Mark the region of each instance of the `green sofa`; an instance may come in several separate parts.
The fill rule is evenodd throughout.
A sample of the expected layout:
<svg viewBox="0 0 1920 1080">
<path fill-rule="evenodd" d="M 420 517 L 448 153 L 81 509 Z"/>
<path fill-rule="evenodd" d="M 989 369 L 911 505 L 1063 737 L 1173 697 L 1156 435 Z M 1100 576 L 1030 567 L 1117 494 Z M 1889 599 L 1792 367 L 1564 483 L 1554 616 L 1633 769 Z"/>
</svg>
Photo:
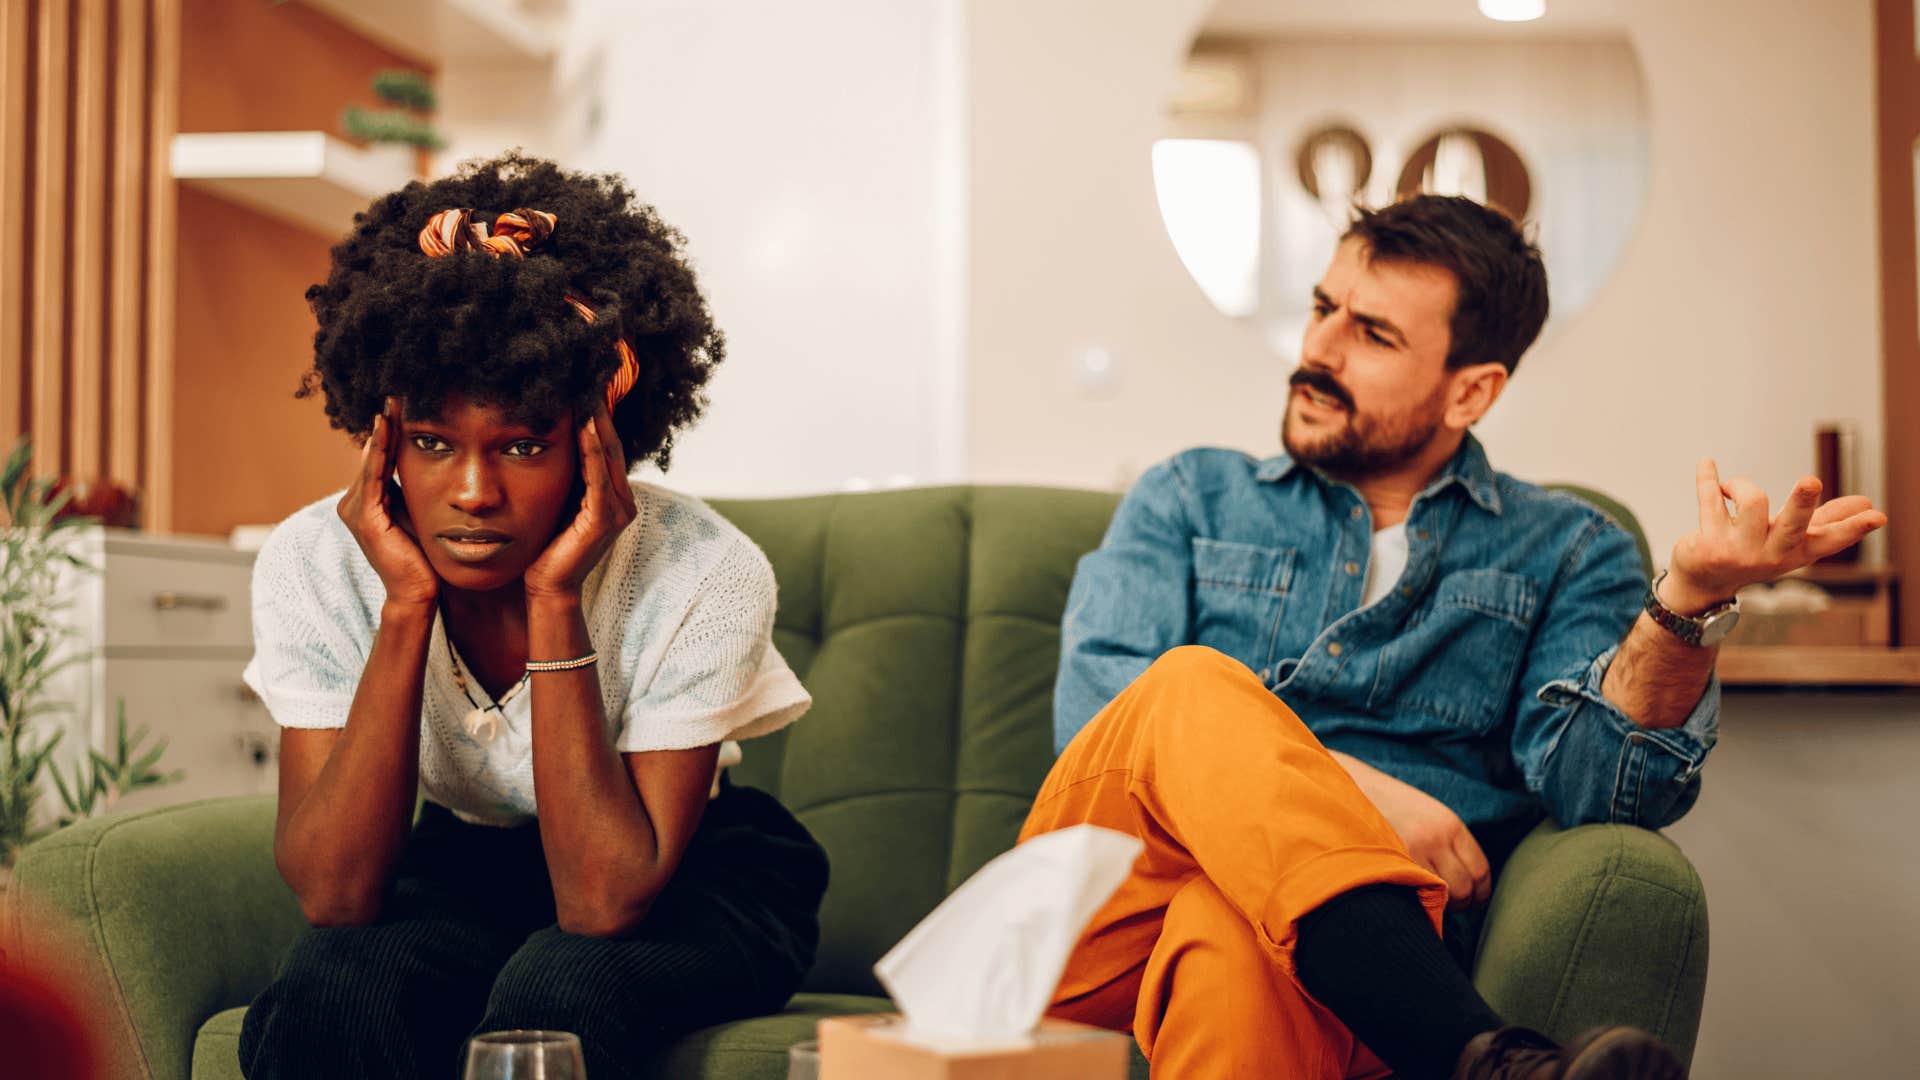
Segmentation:
<svg viewBox="0 0 1920 1080">
<path fill-rule="evenodd" d="M 787 1049 L 827 1014 L 886 1009 L 870 965 L 946 894 L 1011 843 L 1052 758 L 1050 694 L 1057 660 L 1059 619 L 1078 556 L 1097 545 L 1117 501 L 1108 493 L 976 486 L 714 504 L 766 549 L 781 585 L 776 642 L 816 699 L 811 715 L 788 731 L 751 743 L 736 778 L 776 793 L 826 846 L 833 862 L 817 966 L 786 1014 L 703 1030 L 679 1042 L 656 1066 L 659 1077 L 779 1080 Z M 107 818 L 65 830 L 27 849 L 16 869 L 15 888 L 73 918 L 86 935 L 81 957 L 115 1002 L 106 1020 L 124 1064 L 115 1074 L 173 1080 L 238 1077 L 236 1042 L 242 1014 L 303 922 L 270 857 L 273 804 L 271 797 L 209 801 Z M 1701 883 L 1684 855 L 1659 834 L 1619 825 L 1560 830 L 1544 824 L 1520 846 L 1498 883 L 1479 948 L 1475 981 L 1503 1015 L 1563 1037 L 1603 1020 L 1650 1028 L 1690 1057 L 1704 993 L 1708 925 Z"/>
</svg>

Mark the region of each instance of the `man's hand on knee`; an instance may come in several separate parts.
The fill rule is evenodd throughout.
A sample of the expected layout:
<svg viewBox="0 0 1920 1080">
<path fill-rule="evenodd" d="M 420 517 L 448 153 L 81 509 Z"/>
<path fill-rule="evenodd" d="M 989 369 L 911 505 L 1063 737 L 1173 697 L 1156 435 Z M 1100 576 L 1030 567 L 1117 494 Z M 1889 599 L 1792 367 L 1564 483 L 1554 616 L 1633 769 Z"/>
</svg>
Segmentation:
<svg viewBox="0 0 1920 1080">
<path fill-rule="evenodd" d="M 1464 823 L 1451 809 L 1427 793 L 1345 754 L 1332 752 L 1370 801 L 1394 829 L 1415 862 L 1442 879 L 1448 887 L 1450 909 L 1487 902 L 1492 887 L 1489 861 Z"/>
</svg>

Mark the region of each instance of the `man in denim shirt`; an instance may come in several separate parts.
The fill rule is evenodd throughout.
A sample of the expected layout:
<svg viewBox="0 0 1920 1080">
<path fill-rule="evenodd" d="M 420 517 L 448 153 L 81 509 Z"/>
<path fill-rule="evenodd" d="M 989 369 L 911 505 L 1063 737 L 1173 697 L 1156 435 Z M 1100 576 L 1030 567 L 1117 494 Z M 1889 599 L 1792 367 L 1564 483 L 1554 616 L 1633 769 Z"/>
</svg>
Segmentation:
<svg viewBox="0 0 1920 1080">
<path fill-rule="evenodd" d="M 1086 821 L 1133 832 L 1148 851 L 1081 941 L 1055 1000 L 1055 1014 L 1134 1030 L 1159 1075 L 1364 1075 L 1384 1065 L 1405 1076 L 1680 1076 L 1680 1065 L 1650 1035 L 1604 1028 L 1563 1049 L 1527 1030 L 1503 1027 L 1435 937 L 1442 909 L 1483 905 L 1498 863 L 1539 819 L 1664 826 L 1691 808 L 1719 717 L 1713 659 L 1736 591 L 1850 546 L 1885 521 L 1862 497 L 1819 503 L 1818 481 L 1801 480 L 1776 518 L 1750 480 L 1721 481 L 1711 460 L 1697 467 L 1700 530 L 1680 540 L 1651 594 L 1633 538 L 1593 505 L 1495 473 L 1469 429 L 1495 401 L 1547 316 L 1546 278 L 1538 253 L 1509 218 L 1464 199 L 1422 196 L 1358 218 L 1321 281 L 1282 423 L 1283 455 L 1261 460 L 1227 450 L 1190 450 L 1148 470 L 1123 501 L 1100 548 L 1082 559 L 1067 605 L 1055 702 L 1057 761 L 1022 836 Z"/>
</svg>

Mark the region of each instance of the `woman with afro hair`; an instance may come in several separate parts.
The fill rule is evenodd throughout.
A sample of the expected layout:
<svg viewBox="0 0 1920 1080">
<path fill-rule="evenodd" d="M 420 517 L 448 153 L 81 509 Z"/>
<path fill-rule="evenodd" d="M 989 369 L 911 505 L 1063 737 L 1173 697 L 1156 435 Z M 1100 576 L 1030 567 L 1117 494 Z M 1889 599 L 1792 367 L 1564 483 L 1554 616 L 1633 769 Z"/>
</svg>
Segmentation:
<svg viewBox="0 0 1920 1080">
<path fill-rule="evenodd" d="M 726 779 L 740 742 L 793 723 L 811 701 L 771 642 L 776 584 L 761 550 L 699 501 L 627 477 L 629 461 L 667 463 L 675 435 L 697 419 L 724 346 L 673 232 L 619 182 L 511 153 L 378 199 L 333 252 L 329 280 L 307 292 L 318 323 L 314 367 L 300 393 L 324 392 L 328 418 L 364 445 L 350 486 L 281 522 L 260 552 L 253 579 L 255 654 L 244 675 L 282 728 L 274 859 L 309 923 L 246 1016 L 239 1051 L 248 1078 L 452 1076 L 470 1035 L 504 1028 L 574 1031 L 594 1080 L 646 1074 L 663 1046 L 694 1028 L 781 1009 L 813 961 L 826 855 L 774 798 Z"/>
</svg>

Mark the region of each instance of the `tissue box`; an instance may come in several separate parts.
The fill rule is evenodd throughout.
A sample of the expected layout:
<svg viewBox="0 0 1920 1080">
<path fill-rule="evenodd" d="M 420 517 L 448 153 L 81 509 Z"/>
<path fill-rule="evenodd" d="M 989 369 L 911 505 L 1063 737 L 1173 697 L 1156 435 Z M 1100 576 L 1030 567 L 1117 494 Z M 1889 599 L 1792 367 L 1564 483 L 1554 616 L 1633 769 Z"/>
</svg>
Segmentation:
<svg viewBox="0 0 1920 1080">
<path fill-rule="evenodd" d="M 818 1023 L 821 1061 L 820 1080 L 1052 1080 L 1064 1076 L 1077 1080 L 1126 1080 L 1131 1038 L 1124 1034 L 1062 1020 L 1044 1019 L 1032 1036 L 1016 1041 L 974 1045 L 949 1042 L 930 1044 L 904 1039 L 904 1018 L 894 1014 L 832 1017 Z"/>
</svg>

